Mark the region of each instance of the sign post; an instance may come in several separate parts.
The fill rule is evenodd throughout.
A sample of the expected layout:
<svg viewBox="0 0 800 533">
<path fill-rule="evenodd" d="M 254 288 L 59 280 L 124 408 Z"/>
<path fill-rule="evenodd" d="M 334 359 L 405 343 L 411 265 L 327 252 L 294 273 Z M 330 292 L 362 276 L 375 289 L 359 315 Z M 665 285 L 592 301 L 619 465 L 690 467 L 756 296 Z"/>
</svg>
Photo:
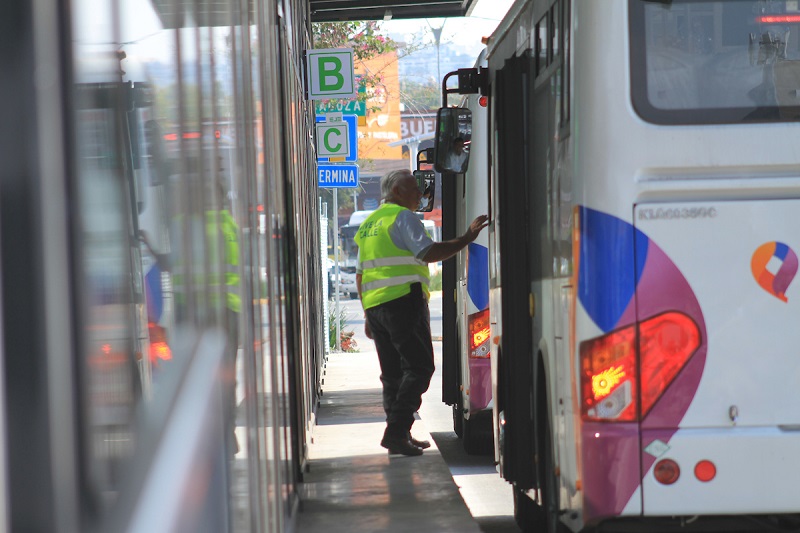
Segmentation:
<svg viewBox="0 0 800 533">
<path fill-rule="evenodd" d="M 339 254 L 339 245 L 340 241 L 339 237 L 338 216 L 338 191 L 333 191 L 334 237 L 334 268 L 335 272 L 334 279 L 335 316 L 336 332 L 335 346 L 337 352 L 341 352 L 341 332 L 340 309 L 340 277 Z"/>
<path fill-rule="evenodd" d="M 353 162 L 357 161 L 357 141 L 355 115 L 343 115 L 339 113 L 329 113 L 324 116 L 317 116 L 316 132 L 318 163 L 318 187 L 323 188 L 356 188 L 359 184 L 359 168 L 357 164 L 330 163 L 334 160 Z M 339 286 L 340 282 L 339 249 L 338 204 L 338 190 L 333 190 L 333 231 L 335 236 L 334 255 L 334 275 L 336 336 L 335 346 L 337 351 L 341 351 L 340 308 Z"/>
<path fill-rule="evenodd" d="M 358 88 L 355 78 L 353 52 L 351 48 L 307 50 L 306 54 L 308 93 L 308 100 L 349 99 L 356 99 Z M 318 162 L 346 161 L 354 163 L 357 159 L 357 118 L 354 114 L 343 120 L 342 113 L 329 113 L 323 117 L 317 116 L 316 132 Z M 358 165 L 320 165 L 318 172 L 318 182 L 320 187 L 327 188 L 358 187 Z M 341 342 L 339 300 L 339 274 L 338 191 L 333 191 L 335 249 L 334 250 L 335 290 L 336 350 L 341 351 Z"/>
</svg>

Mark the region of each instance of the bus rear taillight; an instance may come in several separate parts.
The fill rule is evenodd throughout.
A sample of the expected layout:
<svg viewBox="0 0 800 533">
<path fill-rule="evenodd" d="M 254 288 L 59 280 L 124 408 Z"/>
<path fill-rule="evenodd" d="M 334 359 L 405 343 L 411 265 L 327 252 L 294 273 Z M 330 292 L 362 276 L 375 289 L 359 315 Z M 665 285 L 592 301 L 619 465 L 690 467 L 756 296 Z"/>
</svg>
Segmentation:
<svg viewBox="0 0 800 533">
<path fill-rule="evenodd" d="M 704 482 L 708 482 L 714 479 L 716 475 L 716 466 L 712 461 L 708 460 L 700 460 L 696 465 L 694 471 L 696 477 L 699 481 Z"/>
<path fill-rule="evenodd" d="M 582 405 L 582 418 L 592 420 L 605 420 L 632 421 L 636 419 L 636 405 L 634 401 L 637 383 L 636 376 L 635 337 L 635 327 L 631 326 L 611 333 L 604 336 L 583 342 L 580 346 Z"/>
<path fill-rule="evenodd" d="M 468 316 L 469 353 L 469 358 L 486 358 L 490 356 L 490 347 L 489 343 L 490 339 L 489 309 Z"/>
<path fill-rule="evenodd" d="M 645 416 L 698 348 L 700 344 L 699 329 L 691 318 L 680 312 L 666 312 L 639 323 L 638 351 L 635 324 L 580 344 L 582 407 L 582 418 L 586 420 L 634 421 L 639 418 L 636 402 L 637 394 L 641 389 L 641 411 Z"/>
<path fill-rule="evenodd" d="M 664 459 L 655 464 L 654 471 L 654 475 L 657 481 L 665 485 L 672 485 L 680 478 L 680 469 L 677 463 L 671 459 Z"/>
<path fill-rule="evenodd" d="M 700 345 L 700 336 L 699 329 L 693 320 L 686 315 L 678 312 L 668 312 L 643 321 L 639 327 L 640 340 L 641 406 L 643 416 L 647 414 L 658 399 L 672 382 L 678 373 L 685 365 Z"/>
</svg>

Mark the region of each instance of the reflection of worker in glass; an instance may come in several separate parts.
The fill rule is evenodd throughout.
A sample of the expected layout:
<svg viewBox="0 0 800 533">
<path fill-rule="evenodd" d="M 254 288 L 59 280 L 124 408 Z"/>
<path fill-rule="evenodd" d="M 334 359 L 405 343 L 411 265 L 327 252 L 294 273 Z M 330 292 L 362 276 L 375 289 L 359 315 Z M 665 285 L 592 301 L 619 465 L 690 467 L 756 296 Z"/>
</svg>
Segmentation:
<svg viewBox="0 0 800 533">
<path fill-rule="evenodd" d="M 204 328 L 216 327 L 224 331 L 226 337 L 225 354 L 220 378 L 225 404 L 226 448 L 232 456 L 238 451 L 238 443 L 235 436 L 236 390 L 236 362 L 239 343 L 239 318 L 241 307 L 239 267 L 240 261 L 239 229 L 232 214 L 226 188 L 220 178 L 213 177 L 204 182 L 203 213 L 194 208 L 191 213 L 177 214 L 173 221 L 174 242 L 179 242 L 173 263 L 173 283 L 176 323 Z M 199 172 L 190 174 L 190 179 L 200 179 Z M 197 169 L 198 160 L 191 164 Z"/>
<path fill-rule="evenodd" d="M 227 334 L 226 355 L 226 369 L 224 380 L 226 398 L 227 418 L 230 451 L 234 454 L 239 452 L 239 445 L 235 433 L 235 423 L 236 401 L 235 395 L 236 379 L 236 364 L 239 342 L 239 317 L 241 309 L 241 299 L 239 291 L 239 229 L 227 205 L 227 192 L 220 181 L 216 180 L 216 197 L 221 204 L 215 210 L 212 202 L 211 208 L 206 210 L 206 232 L 208 251 L 212 269 L 209 281 L 212 299 L 211 304 L 223 310 L 223 326 Z M 224 301 L 219 302 L 219 292 L 223 293 Z"/>
<path fill-rule="evenodd" d="M 453 172 L 464 172 L 468 155 L 468 154 L 465 150 L 465 146 L 464 139 L 460 137 L 456 137 L 453 141 L 451 148 L 447 154 L 446 167 L 449 170 Z"/>
<path fill-rule="evenodd" d="M 432 182 L 424 181 L 420 186 L 420 190 L 422 193 L 419 206 L 418 211 L 431 211 L 432 208 L 434 187 Z"/>
</svg>

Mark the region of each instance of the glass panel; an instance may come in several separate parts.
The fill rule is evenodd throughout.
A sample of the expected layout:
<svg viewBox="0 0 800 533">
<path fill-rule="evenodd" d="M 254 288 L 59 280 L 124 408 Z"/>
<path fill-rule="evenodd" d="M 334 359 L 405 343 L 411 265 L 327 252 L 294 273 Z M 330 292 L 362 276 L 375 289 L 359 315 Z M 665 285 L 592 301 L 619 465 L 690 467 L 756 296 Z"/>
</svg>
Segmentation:
<svg viewBox="0 0 800 533">
<path fill-rule="evenodd" d="M 82 251 L 78 259 L 86 289 L 81 361 L 85 385 L 83 397 L 86 441 L 86 475 L 98 492 L 96 496 L 113 495 L 118 488 L 120 468 L 134 452 L 136 440 L 135 412 L 147 383 L 139 377 L 144 374 L 141 355 L 148 347 L 146 328 L 139 319 L 144 314 L 144 299 L 136 231 L 134 191 L 130 186 L 133 169 L 127 152 L 121 148 L 129 138 L 124 104 L 130 96 L 130 88 L 123 85 L 119 76 L 120 60 L 113 42 L 120 40 L 110 5 L 79 0 L 74 3 L 76 25 L 74 33 L 83 37 L 72 46 L 75 56 L 74 124 L 75 136 L 77 214 Z"/>
<path fill-rule="evenodd" d="M 550 9 L 550 43 L 551 41 L 550 50 L 548 56 L 548 64 L 550 64 L 555 56 L 557 56 L 560 50 L 560 40 L 559 33 L 561 21 L 560 2 L 556 1 Z"/>
<path fill-rule="evenodd" d="M 549 22 L 549 18 L 547 14 L 535 25 L 535 43 L 536 47 L 535 51 L 536 71 L 537 76 L 548 66 L 548 55 L 550 52 L 550 47 L 551 43 L 548 36 Z"/>
<path fill-rule="evenodd" d="M 73 11 L 75 102 L 76 217 L 80 222 L 79 275 L 87 286 L 81 362 L 86 442 L 86 477 L 97 491 L 86 498 L 101 506 L 113 506 L 128 480 L 122 474 L 139 455 L 153 427 L 136 425 L 168 412 L 184 365 L 172 351 L 178 338 L 195 338 L 202 329 L 217 328 L 227 333 L 226 367 L 219 379 L 226 425 L 209 445 L 219 459 L 203 498 L 221 498 L 231 516 L 214 516 L 209 529 L 241 531 L 283 530 L 292 512 L 297 469 L 305 442 L 304 425 L 291 418 L 293 401 L 307 420 L 314 405 L 311 360 L 317 349 L 309 335 L 317 333 L 300 317 L 315 317 L 317 271 L 298 259 L 318 250 L 315 188 L 309 160 L 309 107 L 304 103 L 300 54 L 307 48 L 306 5 L 300 1 L 252 0 L 244 13 L 238 0 L 199 1 L 173 0 L 74 0 Z M 288 18 L 276 21 L 278 10 Z"/>
<path fill-rule="evenodd" d="M 800 115 L 800 41 L 797 37 L 800 32 L 800 13 L 797 0 L 737 0 L 702 2 L 676 1 L 668 3 L 637 1 L 631 3 L 633 99 L 636 109 L 645 118 L 659 122 L 687 123 L 796 120 Z"/>
<path fill-rule="evenodd" d="M 263 146 L 264 139 L 252 137 L 259 85 L 236 85 L 253 74 L 258 62 L 241 43 L 257 40 L 255 28 L 231 25 L 234 2 L 214 2 L 212 7 L 179 1 L 75 0 L 73 34 L 79 36 L 74 43 L 76 191 L 81 233 L 80 261 L 87 287 L 83 361 L 87 475 L 99 494 L 88 497 L 112 506 L 127 480 L 120 475 L 136 453 L 140 435 L 153 428 L 137 427 L 137 411 L 159 412 L 166 408 L 178 382 L 167 377 L 181 367 L 171 350 L 178 332 L 216 326 L 226 331 L 228 371 L 221 378 L 228 426 L 213 447 L 227 451 L 233 475 L 228 488 L 208 488 L 229 498 L 233 531 L 260 530 L 252 523 L 251 504 L 264 511 L 257 498 L 281 498 L 278 493 L 250 480 L 247 420 L 252 434 L 263 444 L 276 416 L 273 412 L 262 413 L 260 421 L 242 415 L 235 434 L 236 403 L 244 401 L 246 368 L 242 358 L 241 317 L 244 298 L 242 272 L 262 271 L 242 268 L 242 257 L 257 257 L 257 202 L 256 180 L 265 191 L 263 171 L 255 167 L 255 145 Z M 254 182 L 242 183 L 241 174 L 253 169 Z M 250 105 L 238 105 L 242 94 L 254 99 Z M 281 518 L 270 512 L 269 520 L 280 524 Z M 243 240 L 243 230 L 254 242 Z"/>
</svg>

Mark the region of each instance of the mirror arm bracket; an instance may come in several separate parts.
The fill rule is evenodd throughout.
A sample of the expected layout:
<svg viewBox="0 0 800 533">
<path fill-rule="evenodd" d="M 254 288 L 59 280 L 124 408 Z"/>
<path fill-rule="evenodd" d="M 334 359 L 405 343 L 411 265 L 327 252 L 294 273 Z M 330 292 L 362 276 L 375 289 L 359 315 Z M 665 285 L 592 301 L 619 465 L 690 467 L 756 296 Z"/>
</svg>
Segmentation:
<svg viewBox="0 0 800 533">
<path fill-rule="evenodd" d="M 442 103 L 443 107 L 448 107 L 447 102 L 447 98 L 449 94 L 472 94 L 479 93 L 486 96 L 488 87 L 488 68 L 479 67 L 475 68 L 460 69 L 447 73 L 442 80 Z M 447 88 L 447 82 L 451 76 L 458 76 L 458 88 Z"/>
</svg>

